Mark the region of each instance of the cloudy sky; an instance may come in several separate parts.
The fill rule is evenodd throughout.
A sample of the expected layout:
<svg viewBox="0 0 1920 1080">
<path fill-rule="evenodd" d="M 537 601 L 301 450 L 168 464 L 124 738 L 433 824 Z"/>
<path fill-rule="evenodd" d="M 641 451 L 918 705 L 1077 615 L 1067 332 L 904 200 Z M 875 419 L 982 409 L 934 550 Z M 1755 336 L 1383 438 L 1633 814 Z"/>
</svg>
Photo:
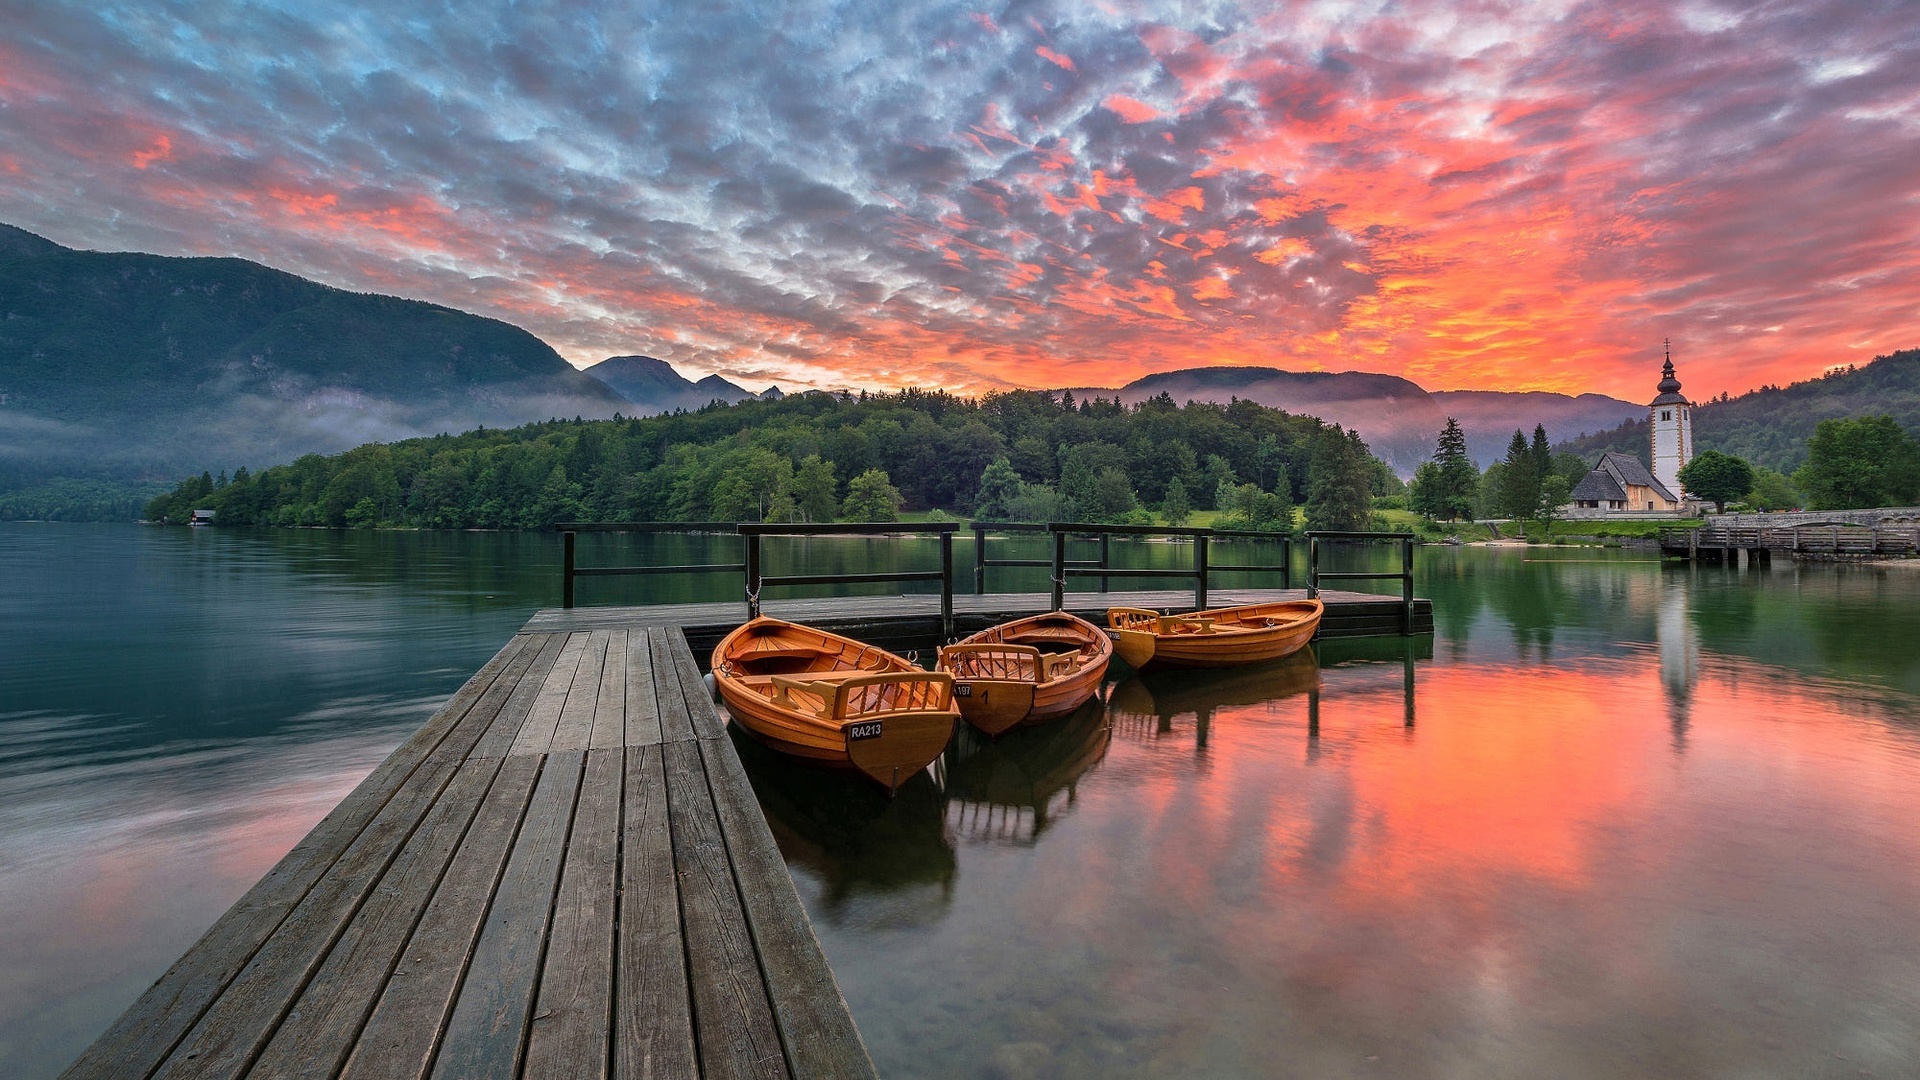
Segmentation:
<svg viewBox="0 0 1920 1080">
<path fill-rule="evenodd" d="M 1648 393 L 1667 336 L 1690 395 L 1738 392 L 1920 344 L 1920 6 L 1910 0 L 1230 2 L 941 3 L 937 0 L 513 3 L 0 0 L 0 219 L 76 247 L 245 257 L 344 287 L 426 299 L 524 325 L 579 365 L 639 352 L 754 386 L 1111 386 L 1153 370 L 1214 363 L 1393 372 L 1431 387 Z"/>
</svg>

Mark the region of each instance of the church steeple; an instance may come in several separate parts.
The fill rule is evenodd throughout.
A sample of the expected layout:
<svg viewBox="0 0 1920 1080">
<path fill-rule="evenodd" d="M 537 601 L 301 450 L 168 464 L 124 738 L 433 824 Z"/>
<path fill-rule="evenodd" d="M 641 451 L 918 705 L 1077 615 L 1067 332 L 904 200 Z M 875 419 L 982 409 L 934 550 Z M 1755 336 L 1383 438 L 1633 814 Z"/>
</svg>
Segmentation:
<svg viewBox="0 0 1920 1080">
<path fill-rule="evenodd" d="M 1667 350 L 1662 379 L 1657 388 L 1661 395 L 1678 394 L 1681 389 L 1681 384 L 1675 375 L 1670 349 L 1670 341 L 1662 343 L 1667 345 Z"/>
<path fill-rule="evenodd" d="M 1682 494 L 1677 472 L 1692 458 L 1691 403 L 1681 392 L 1682 384 L 1676 375 L 1671 356 L 1670 340 L 1667 339 L 1662 378 L 1657 387 L 1658 395 L 1649 405 L 1650 437 L 1650 461 L 1652 474 L 1676 496 Z"/>
</svg>

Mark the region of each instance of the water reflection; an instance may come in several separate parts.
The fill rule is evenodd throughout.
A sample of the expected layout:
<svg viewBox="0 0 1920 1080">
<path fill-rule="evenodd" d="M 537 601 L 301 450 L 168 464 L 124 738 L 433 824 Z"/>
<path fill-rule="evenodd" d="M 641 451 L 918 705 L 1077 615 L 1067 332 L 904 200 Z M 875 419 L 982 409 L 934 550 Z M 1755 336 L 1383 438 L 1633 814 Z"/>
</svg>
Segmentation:
<svg viewBox="0 0 1920 1080">
<path fill-rule="evenodd" d="M 781 852 L 791 866 L 803 868 L 822 884 L 817 913 L 836 924 L 853 914 L 890 925 L 916 925 L 937 919 L 950 902 L 958 863 L 947 825 L 944 796 L 931 773 L 923 771 L 901 786 L 892 798 L 850 772 L 824 769 L 777 753 L 730 724 L 729 731 Z M 874 895 L 887 898 L 882 908 L 858 907 L 851 902 Z"/>
<path fill-rule="evenodd" d="M 963 724 L 946 754 L 943 767 L 949 822 L 966 840 L 1032 846 L 1052 824 L 1076 805 L 1078 781 L 1105 757 L 1111 734 L 1104 704 L 1095 698 L 1069 716 L 1045 724 L 1013 729 L 996 741 Z"/>
<path fill-rule="evenodd" d="M 1316 693 L 1320 685 L 1320 666 L 1311 646 L 1285 658 L 1265 664 L 1219 669 L 1162 669 L 1128 675 L 1114 687 L 1108 703 L 1115 730 L 1125 737 L 1149 741 L 1175 734 L 1177 722 L 1191 715 L 1195 750 L 1206 750 L 1215 713 L 1224 708 L 1256 704 L 1275 704 L 1296 696 Z"/>
</svg>

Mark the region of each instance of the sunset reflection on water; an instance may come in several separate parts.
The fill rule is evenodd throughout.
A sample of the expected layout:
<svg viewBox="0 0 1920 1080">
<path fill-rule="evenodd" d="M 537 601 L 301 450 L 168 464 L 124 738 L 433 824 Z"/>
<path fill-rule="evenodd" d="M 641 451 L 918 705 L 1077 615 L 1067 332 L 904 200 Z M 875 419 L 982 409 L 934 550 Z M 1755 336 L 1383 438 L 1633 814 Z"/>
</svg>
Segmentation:
<svg viewBox="0 0 1920 1080">
<path fill-rule="evenodd" d="M 1442 659 L 1344 659 L 1341 642 L 1326 646 L 1327 662 L 1296 661 L 1264 671 L 1126 674 L 1108 689 L 1109 746 L 1074 779 L 1073 808 L 1027 846 L 994 843 L 951 827 L 938 841 L 959 851 L 940 913 L 906 928 L 866 919 L 857 895 L 814 917 L 883 1074 L 938 1076 L 1550 1076 L 1903 1075 L 1920 1059 L 1920 846 L 1909 821 L 1920 782 L 1920 728 L 1907 695 L 1719 653 L 1703 644 L 1684 580 L 1636 579 L 1615 616 L 1647 627 L 1646 636 L 1585 644 L 1576 625 L 1547 659 L 1436 648 Z M 820 867 L 794 867 L 810 905 Z"/>
</svg>

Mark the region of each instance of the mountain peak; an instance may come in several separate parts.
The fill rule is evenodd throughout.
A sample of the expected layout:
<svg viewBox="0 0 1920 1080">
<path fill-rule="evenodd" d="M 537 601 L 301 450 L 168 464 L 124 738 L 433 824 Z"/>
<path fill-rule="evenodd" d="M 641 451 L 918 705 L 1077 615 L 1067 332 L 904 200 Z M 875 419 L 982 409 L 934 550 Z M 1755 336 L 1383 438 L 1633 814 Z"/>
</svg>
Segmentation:
<svg viewBox="0 0 1920 1080">
<path fill-rule="evenodd" d="M 0 224 L 0 258 L 21 258 L 34 257 L 68 250 L 61 245 L 38 235 L 10 225 Z"/>
<path fill-rule="evenodd" d="M 756 396 L 718 375 L 709 375 L 696 382 L 689 381 L 666 362 L 648 355 L 612 357 L 584 369 L 586 374 L 598 380 L 637 408 L 637 416 L 683 409 L 694 410 L 718 400 L 731 403 Z"/>
</svg>

